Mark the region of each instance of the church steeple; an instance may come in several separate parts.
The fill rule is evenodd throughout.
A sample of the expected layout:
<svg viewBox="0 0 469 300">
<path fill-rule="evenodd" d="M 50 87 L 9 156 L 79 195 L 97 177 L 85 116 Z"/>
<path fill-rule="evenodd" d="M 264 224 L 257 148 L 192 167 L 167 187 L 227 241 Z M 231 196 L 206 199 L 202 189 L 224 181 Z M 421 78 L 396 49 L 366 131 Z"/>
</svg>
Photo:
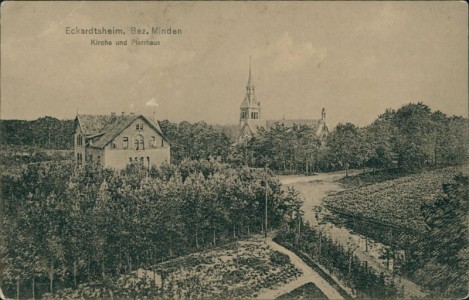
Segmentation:
<svg viewBox="0 0 469 300">
<path fill-rule="evenodd" d="M 257 132 L 258 127 L 265 127 L 265 123 L 261 117 L 261 106 L 259 101 L 257 101 L 255 93 L 255 87 L 253 82 L 252 71 L 251 57 L 250 56 L 249 67 L 249 72 L 248 79 L 246 87 L 246 94 L 244 99 L 240 107 L 240 113 L 239 134 L 237 142 L 242 143 Z"/>
<path fill-rule="evenodd" d="M 251 58 L 250 56 L 249 71 L 249 75 L 247 84 L 246 89 L 250 89 L 250 88 L 254 89 L 253 81 L 252 80 L 251 65 Z"/>
<path fill-rule="evenodd" d="M 260 103 L 257 102 L 255 94 L 255 87 L 253 83 L 252 76 L 251 58 L 250 57 L 249 70 L 249 74 L 247 83 L 246 88 L 246 93 L 245 98 L 241 106 L 241 108 L 254 107 L 259 107 Z"/>
</svg>

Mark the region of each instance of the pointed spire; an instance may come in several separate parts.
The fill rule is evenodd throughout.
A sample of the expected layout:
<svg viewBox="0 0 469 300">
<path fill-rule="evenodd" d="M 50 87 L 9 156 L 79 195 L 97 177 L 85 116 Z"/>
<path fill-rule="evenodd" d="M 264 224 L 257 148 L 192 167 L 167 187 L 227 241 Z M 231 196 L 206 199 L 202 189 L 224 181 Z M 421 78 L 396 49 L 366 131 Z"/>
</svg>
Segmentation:
<svg viewBox="0 0 469 300">
<path fill-rule="evenodd" d="M 252 81 L 251 68 L 251 57 L 250 55 L 249 71 L 249 75 L 248 80 L 247 87 L 252 87 L 253 85 Z"/>
</svg>

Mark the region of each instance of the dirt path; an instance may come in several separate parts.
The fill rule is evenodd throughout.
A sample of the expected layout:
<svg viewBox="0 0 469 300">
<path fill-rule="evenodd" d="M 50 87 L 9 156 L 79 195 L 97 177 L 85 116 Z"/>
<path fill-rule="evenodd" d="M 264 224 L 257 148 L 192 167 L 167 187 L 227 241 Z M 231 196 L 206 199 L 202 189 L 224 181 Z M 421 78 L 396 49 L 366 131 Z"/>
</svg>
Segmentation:
<svg viewBox="0 0 469 300">
<path fill-rule="evenodd" d="M 282 176 L 278 177 L 282 184 L 288 186 L 293 186 L 302 196 L 304 200 L 303 207 L 305 220 L 309 222 L 311 226 L 317 227 L 324 233 L 332 237 L 332 239 L 344 246 L 354 250 L 355 255 L 362 261 L 367 261 L 369 266 L 379 272 L 383 272 L 386 275 L 392 276 L 391 271 L 387 269 L 386 263 L 380 256 L 385 246 L 381 244 L 368 239 L 368 242 L 365 237 L 349 231 L 346 227 L 338 227 L 333 224 L 322 221 L 322 213 L 318 214 L 314 211 L 314 207 L 319 207 L 323 212 L 326 210 L 323 206 L 323 198 L 329 194 L 338 192 L 344 189 L 336 182 L 345 175 L 342 171 L 333 173 L 321 174 L 311 176 Z M 414 297 L 421 298 L 425 297 L 418 286 L 412 282 L 403 278 L 396 277 L 396 283 L 403 289 L 405 298 L 410 298 Z M 366 251 L 366 244 L 368 244 L 368 251 Z"/>
<path fill-rule="evenodd" d="M 284 294 L 288 293 L 305 284 L 311 282 L 315 284 L 329 299 L 343 299 L 339 292 L 334 288 L 327 282 L 315 271 L 308 266 L 304 261 L 291 251 L 280 245 L 274 242 L 271 238 L 267 238 L 266 243 L 273 249 L 289 256 L 292 264 L 296 267 L 301 270 L 303 275 L 295 280 L 277 289 L 271 290 L 261 291 L 257 298 L 260 299 L 274 299 Z"/>
</svg>

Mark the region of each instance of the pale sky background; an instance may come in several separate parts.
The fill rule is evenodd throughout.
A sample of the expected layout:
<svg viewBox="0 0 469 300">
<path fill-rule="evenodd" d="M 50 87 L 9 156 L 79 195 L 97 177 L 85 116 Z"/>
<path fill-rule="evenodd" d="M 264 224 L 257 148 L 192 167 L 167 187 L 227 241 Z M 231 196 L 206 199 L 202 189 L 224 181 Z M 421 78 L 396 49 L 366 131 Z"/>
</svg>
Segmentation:
<svg viewBox="0 0 469 300">
<path fill-rule="evenodd" d="M 159 118 L 177 122 L 185 120 L 192 122 L 203 120 L 210 123 L 235 124 L 239 123 L 239 107 L 244 97 L 250 57 L 257 98 L 261 101 L 263 118 L 320 118 L 320 108 L 326 107 L 329 125 L 334 126 L 339 122 L 351 122 L 361 126 L 368 124 L 387 108 L 397 108 L 406 103 L 422 101 L 434 110 L 467 117 L 468 107 L 468 78 L 467 7 L 464 2 L 362 2 L 90 2 L 4 2 L 1 9 L 1 119 L 33 119 L 47 115 L 59 118 L 73 118 L 76 113 L 101 114 L 156 111 Z M 90 46 L 91 38 L 114 40 L 136 38 L 130 34 L 130 26 L 149 27 L 153 26 L 181 28 L 184 33 L 176 37 L 145 35 L 145 39 L 160 40 L 161 46 Z M 124 28 L 126 36 L 98 35 L 65 35 L 66 26 L 86 28 L 106 26 Z"/>
</svg>

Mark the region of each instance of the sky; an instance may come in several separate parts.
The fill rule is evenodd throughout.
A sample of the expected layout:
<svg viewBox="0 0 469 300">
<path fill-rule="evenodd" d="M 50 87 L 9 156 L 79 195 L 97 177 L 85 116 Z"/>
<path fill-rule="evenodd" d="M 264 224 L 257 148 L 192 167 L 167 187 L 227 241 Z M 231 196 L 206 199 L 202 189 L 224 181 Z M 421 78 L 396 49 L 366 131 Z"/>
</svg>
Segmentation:
<svg viewBox="0 0 469 300">
<path fill-rule="evenodd" d="M 324 106 L 330 128 L 340 122 L 351 122 L 360 126 L 368 125 L 387 108 L 397 109 L 404 104 L 422 102 L 449 115 L 468 116 L 468 12 L 465 2 L 372 2 L 366 1 L 346 2 L 3 2 L 1 9 L 1 94 L 0 119 L 35 119 L 39 117 L 73 118 L 77 114 L 105 114 L 127 112 L 146 113 L 155 112 L 160 120 L 237 124 L 239 120 L 239 107 L 244 98 L 251 56 L 253 78 L 264 119 L 318 119 Z M 66 35 L 66 28 L 103 28 L 122 28 L 126 35 Z M 132 35 L 131 27 L 148 29 L 158 27 L 182 29 L 180 35 Z M 91 39 L 116 41 L 127 40 L 128 46 L 105 46 L 91 45 Z M 159 41 L 159 46 L 140 46 L 130 45 L 132 39 Z"/>
</svg>

